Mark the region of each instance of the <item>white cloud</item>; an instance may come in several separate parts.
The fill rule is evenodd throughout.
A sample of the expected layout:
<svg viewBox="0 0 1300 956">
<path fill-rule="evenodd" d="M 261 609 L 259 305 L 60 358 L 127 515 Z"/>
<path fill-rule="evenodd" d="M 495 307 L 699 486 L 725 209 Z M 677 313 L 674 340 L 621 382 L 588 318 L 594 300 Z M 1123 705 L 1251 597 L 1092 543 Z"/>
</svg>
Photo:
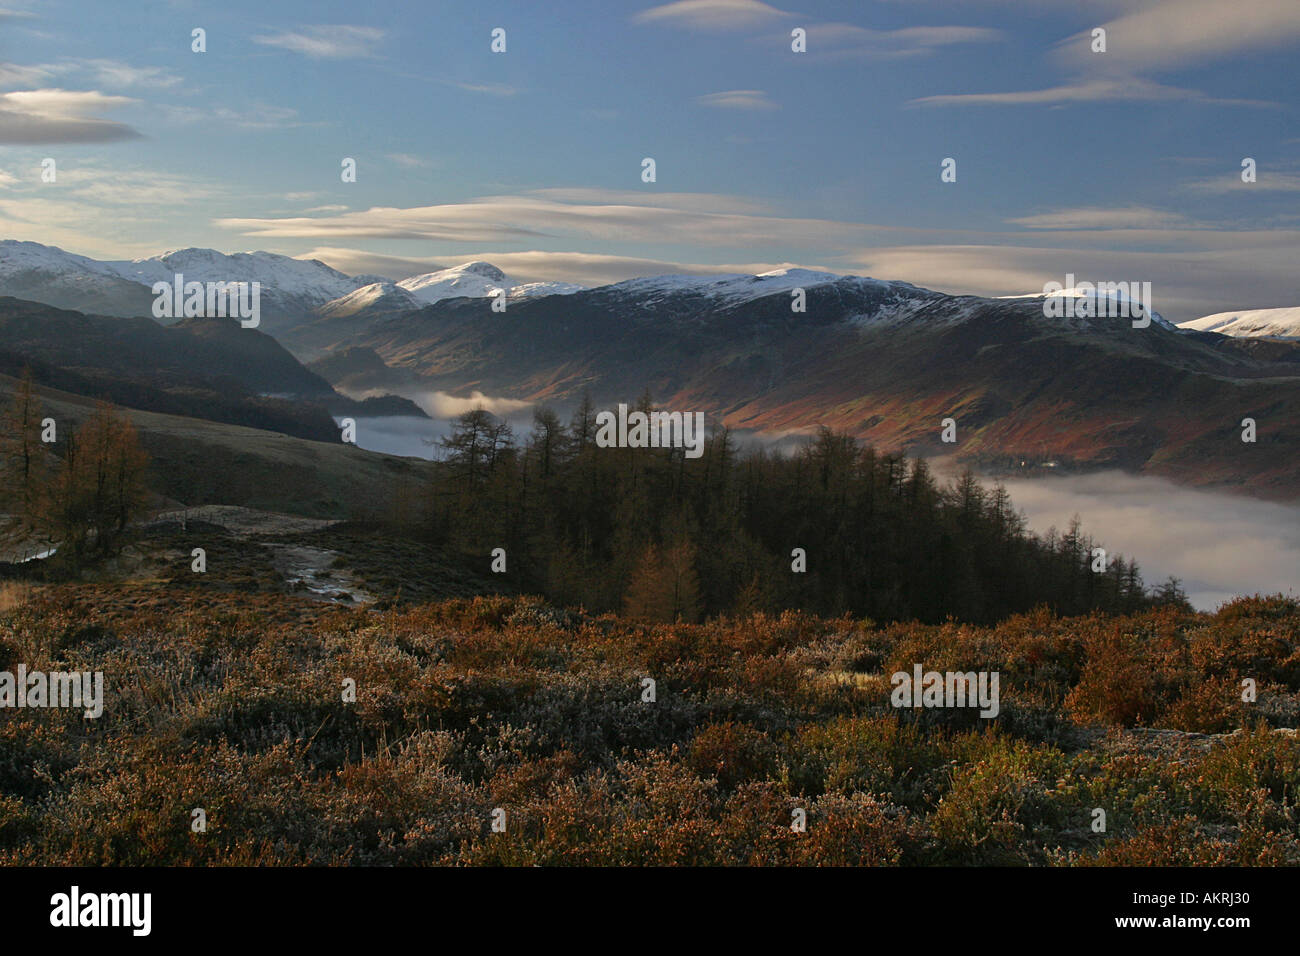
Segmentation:
<svg viewBox="0 0 1300 956">
<path fill-rule="evenodd" d="M 779 109 L 778 105 L 770 100 L 763 90 L 730 90 L 699 96 L 694 99 L 698 104 L 710 107 L 751 111 L 761 111 Z"/>
<path fill-rule="evenodd" d="M 426 158 L 407 153 L 389 153 L 386 157 L 398 165 L 407 168 L 429 168 L 433 166 L 433 162 Z"/>
<path fill-rule="evenodd" d="M 1257 181 L 1252 183 L 1246 183 L 1241 180 L 1240 170 L 1220 176 L 1188 181 L 1181 187 L 1190 191 L 1211 194 L 1241 193 L 1247 195 L 1255 191 L 1280 192 L 1300 192 L 1300 175 L 1284 172 L 1277 172 L 1265 166 L 1257 169 Z"/>
<path fill-rule="evenodd" d="M 1006 38 L 1002 31 L 990 28 L 957 26 L 915 27 L 884 31 L 870 29 L 837 21 L 806 26 L 808 55 L 835 58 L 850 56 L 900 57 L 928 54 L 943 47 L 959 44 L 995 42 Z M 788 42 L 789 36 L 783 35 L 768 39 Z"/>
<path fill-rule="evenodd" d="M 1065 59 L 1079 67 L 1114 66 L 1147 71 L 1171 69 L 1202 64 L 1215 59 L 1278 48 L 1300 39 L 1300 3 L 1292 0 L 1157 0 L 1139 5 L 1129 13 L 1099 25 L 1107 29 L 1107 52 L 1103 55 L 1090 52 L 1091 28 L 1058 44 Z"/>
<path fill-rule="evenodd" d="M 625 192 L 607 196 L 597 189 L 571 202 L 544 191 L 516 196 L 489 196 L 466 202 L 411 208 L 378 207 L 329 217 L 255 218 L 222 219 L 215 224 L 251 236 L 274 238 L 359 239 L 412 239 L 453 242 L 486 242 L 546 237 L 582 238 L 587 240 L 729 246 L 760 243 L 816 244 L 830 247 L 838 242 L 861 242 L 874 227 L 828 220 L 788 218 L 731 211 L 713 211 L 709 194 L 671 194 L 670 198 L 649 192 L 634 202 Z"/>
<path fill-rule="evenodd" d="M 107 142 L 140 137 L 139 133 L 128 125 L 103 119 L 92 114 L 134 103 L 130 98 L 103 94 L 97 91 L 68 91 L 60 89 L 40 89 L 0 94 L 0 145 Z"/>
<path fill-rule="evenodd" d="M 678 1 L 648 9 L 639 13 L 633 18 L 634 22 L 670 25 L 694 29 L 713 30 L 726 30 L 743 29 L 765 25 L 776 19 L 790 16 L 790 14 L 757 0 L 676 0 Z"/>
<path fill-rule="evenodd" d="M 322 25 L 305 27 L 298 31 L 291 31 L 270 35 L 256 35 L 252 37 L 254 43 L 280 48 L 315 58 L 360 58 L 374 55 L 375 49 L 384 36 L 384 31 L 373 27 L 346 25 Z"/>
<path fill-rule="evenodd" d="M 128 87 L 171 88 L 182 82 L 181 78 L 162 68 L 156 67 L 137 67 L 118 61 L 106 59 L 91 59 L 68 64 L 71 68 L 84 70 L 90 73 L 98 85 L 117 88 Z"/>
<path fill-rule="evenodd" d="M 766 203 L 749 197 L 718 193 L 618 190 L 596 187 L 551 187 L 529 191 L 528 195 L 560 202 L 620 205 L 644 205 L 698 211 L 745 214 L 761 214 L 770 210 Z"/>
</svg>

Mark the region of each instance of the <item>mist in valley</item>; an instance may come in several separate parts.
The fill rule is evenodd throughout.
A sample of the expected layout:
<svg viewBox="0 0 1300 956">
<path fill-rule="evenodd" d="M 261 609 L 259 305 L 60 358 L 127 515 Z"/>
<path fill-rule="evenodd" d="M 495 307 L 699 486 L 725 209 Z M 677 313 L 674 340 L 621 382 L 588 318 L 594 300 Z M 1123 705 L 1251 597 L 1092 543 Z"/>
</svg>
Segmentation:
<svg viewBox="0 0 1300 956">
<path fill-rule="evenodd" d="M 1191 603 L 1199 610 L 1212 610 L 1235 596 L 1262 593 L 1300 594 L 1300 506 L 1269 502 L 1237 495 L 1191 489 L 1157 477 L 1136 476 L 1115 470 L 1084 475 L 1003 480 L 1015 506 L 1024 513 L 1032 530 L 1042 533 L 1052 526 L 1063 530 L 1077 513 L 1085 531 L 1110 553 L 1136 557 L 1147 585 L 1159 584 L 1171 575 L 1180 579 Z"/>
</svg>

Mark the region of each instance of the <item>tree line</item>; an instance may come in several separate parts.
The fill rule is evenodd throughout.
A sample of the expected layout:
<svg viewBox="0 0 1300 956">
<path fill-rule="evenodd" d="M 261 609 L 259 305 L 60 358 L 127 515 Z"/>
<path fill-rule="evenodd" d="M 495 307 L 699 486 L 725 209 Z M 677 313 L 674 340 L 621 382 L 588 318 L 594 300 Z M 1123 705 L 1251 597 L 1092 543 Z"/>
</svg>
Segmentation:
<svg viewBox="0 0 1300 956">
<path fill-rule="evenodd" d="M 593 403 L 586 397 L 567 424 L 546 407 L 536 411 L 531 432 L 520 440 L 509 423 L 480 408 L 462 414 L 445 440 L 427 511 L 415 525 L 409 513 L 396 519 L 406 531 L 416 528 L 431 544 L 486 567 L 494 548 L 506 550 L 506 575 L 515 585 L 565 605 L 616 611 L 647 620 L 694 620 L 720 613 L 800 608 L 826 615 L 848 613 L 884 620 L 942 621 L 948 617 L 986 623 L 1044 604 L 1063 614 L 1132 611 L 1162 603 L 1187 604 L 1176 580 L 1148 592 L 1135 561 L 1111 554 L 1102 565 L 1076 519 L 1064 532 L 1032 535 L 1001 485 L 986 489 L 968 472 L 946 485 L 936 480 L 925 460 L 883 452 L 824 427 L 788 456 L 759 446 L 742 452 L 727 429 L 713 430 L 699 459 L 687 459 L 680 448 L 598 448 Z M 648 413 L 654 405 L 644 396 L 637 408 Z"/>
</svg>

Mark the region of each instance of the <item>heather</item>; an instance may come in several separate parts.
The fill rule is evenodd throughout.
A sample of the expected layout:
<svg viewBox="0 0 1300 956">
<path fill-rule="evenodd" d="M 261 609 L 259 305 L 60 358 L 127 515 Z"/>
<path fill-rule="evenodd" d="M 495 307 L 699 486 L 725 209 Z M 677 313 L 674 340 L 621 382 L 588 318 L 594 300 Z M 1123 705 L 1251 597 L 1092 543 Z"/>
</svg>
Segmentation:
<svg viewBox="0 0 1300 956">
<path fill-rule="evenodd" d="M 1118 615 L 1061 616 L 1042 608 L 990 625 L 872 621 L 799 612 L 712 617 L 700 623 L 648 623 L 557 607 L 533 597 L 481 597 L 353 609 L 273 593 L 198 592 L 161 604 L 129 588 L 84 584 L 8 586 L 0 603 L 0 667 L 104 671 L 106 707 L 98 721 L 65 710 L 0 711 L 0 862 L 25 864 L 1014 865 L 1299 864 L 1300 603 L 1279 597 L 1240 599 L 1209 615 L 1171 606 Z M 968 709 L 896 709 L 890 704 L 889 675 L 917 663 L 933 669 L 996 670 L 1001 674 L 1001 713 L 986 721 Z M 195 807 L 206 812 L 206 832 L 190 828 Z M 491 830 L 496 809 L 505 810 L 505 832 Z M 1255 700 L 1241 700 L 1245 678 L 1255 681 Z M 791 828 L 796 809 L 806 813 L 806 831 Z M 1094 830 L 1095 809 L 1105 810 L 1105 832 Z M 355 703 L 341 692 L 355 680 Z"/>
</svg>

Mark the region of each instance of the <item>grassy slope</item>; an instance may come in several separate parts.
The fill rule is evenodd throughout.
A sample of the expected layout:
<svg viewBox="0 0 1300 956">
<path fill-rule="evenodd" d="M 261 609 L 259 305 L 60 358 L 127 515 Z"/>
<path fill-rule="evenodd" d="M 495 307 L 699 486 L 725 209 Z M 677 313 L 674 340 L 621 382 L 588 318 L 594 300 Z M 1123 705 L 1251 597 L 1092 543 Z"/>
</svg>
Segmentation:
<svg viewBox="0 0 1300 956">
<path fill-rule="evenodd" d="M 153 460 L 151 485 L 160 493 L 183 504 L 234 504 L 313 517 L 352 518 L 381 513 L 397 500 L 419 494 L 428 477 L 430 465 L 422 460 L 383 455 L 340 443 L 313 442 L 272 432 L 195 419 L 126 409 Z M 81 396 L 43 388 L 39 389 L 47 413 L 63 427 L 80 422 L 92 412 L 94 401 Z M 10 376 L 0 376 L 0 403 L 8 403 L 17 382 Z"/>
</svg>

